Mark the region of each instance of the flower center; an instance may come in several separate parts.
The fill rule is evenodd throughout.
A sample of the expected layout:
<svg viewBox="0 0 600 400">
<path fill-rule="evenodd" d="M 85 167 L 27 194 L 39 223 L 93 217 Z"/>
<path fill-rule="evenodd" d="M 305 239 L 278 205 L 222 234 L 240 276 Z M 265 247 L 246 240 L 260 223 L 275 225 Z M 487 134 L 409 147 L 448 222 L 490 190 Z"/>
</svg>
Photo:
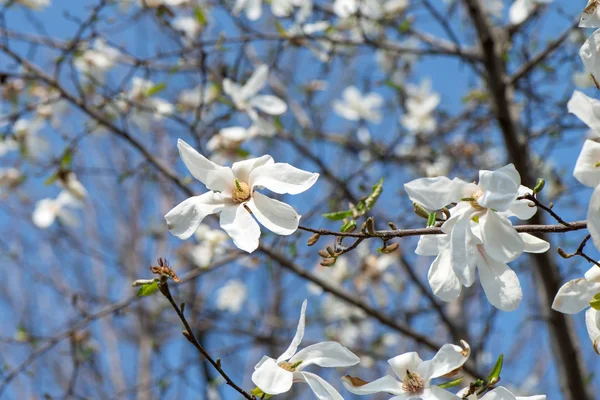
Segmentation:
<svg viewBox="0 0 600 400">
<path fill-rule="evenodd" d="M 474 209 L 479 210 L 483 210 L 484 208 L 477 203 L 477 200 L 483 195 L 483 191 L 477 191 L 470 197 L 463 199 L 465 201 L 469 202 L 469 203 Z"/>
<path fill-rule="evenodd" d="M 297 367 L 303 362 L 301 361 L 299 361 L 294 363 L 288 362 L 282 362 L 279 364 L 279 367 L 285 370 L 290 372 L 294 372 Z"/>
<path fill-rule="evenodd" d="M 248 184 L 244 182 L 240 182 L 239 180 L 235 179 L 234 184 L 232 195 L 232 201 L 239 204 L 249 199 L 251 194 L 250 188 Z"/>
<path fill-rule="evenodd" d="M 415 372 L 411 373 L 408 369 L 405 376 L 402 381 L 402 388 L 405 392 L 412 393 L 420 393 L 425 387 L 425 382 L 423 378 L 419 374 Z"/>
</svg>

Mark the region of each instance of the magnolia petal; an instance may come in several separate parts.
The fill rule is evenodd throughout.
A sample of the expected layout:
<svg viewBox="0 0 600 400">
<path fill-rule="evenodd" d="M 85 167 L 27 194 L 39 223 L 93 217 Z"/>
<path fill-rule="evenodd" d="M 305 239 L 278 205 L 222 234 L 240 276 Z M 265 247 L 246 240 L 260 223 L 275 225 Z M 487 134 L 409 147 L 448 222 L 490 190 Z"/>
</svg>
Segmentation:
<svg viewBox="0 0 600 400">
<path fill-rule="evenodd" d="M 419 397 L 423 400 L 459 400 L 459 398 L 454 394 L 448 391 L 438 387 L 438 386 L 433 385 L 425 389 L 424 393 Z"/>
<path fill-rule="evenodd" d="M 573 114 L 576 116 L 598 135 L 600 132 L 600 101 L 590 97 L 579 91 L 575 91 L 567 104 L 568 112 Z"/>
<path fill-rule="evenodd" d="M 600 45 L 600 30 L 596 30 L 596 31 L 592 33 L 584 43 L 580 49 L 579 54 L 581 59 L 585 66 L 587 71 L 591 74 L 594 79 L 598 82 L 599 72 L 599 67 L 600 67 L 598 58 Z"/>
<path fill-rule="evenodd" d="M 305 317 L 307 304 L 307 300 L 305 299 L 302 304 L 300 316 L 296 333 L 292 341 L 289 346 L 286 350 L 277 360 L 277 362 L 285 361 L 289 359 L 296 353 L 297 349 L 303 338 L 304 333 L 305 329 Z"/>
<path fill-rule="evenodd" d="M 252 198 L 247 204 L 257 220 L 264 226 L 271 231 L 279 235 L 290 235 L 297 230 L 301 216 L 289 205 L 285 203 L 268 197 L 258 192 L 254 192 Z"/>
<path fill-rule="evenodd" d="M 476 210 L 471 208 L 458 218 L 455 225 L 450 234 L 451 238 L 450 245 L 450 250 L 451 264 L 454 272 L 463 286 L 470 287 L 475 279 L 475 257 L 473 253 L 477 249 L 476 245 L 477 239 L 471 229 L 471 217 Z"/>
<path fill-rule="evenodd" d="M 504 387 L 500 386 L 482 396 L 481 400 L 546 400 L 546 395 L 529 396 L 525 397 L 517 396 Z"/>
<path fill-rule="evenodd" d="M 358 4 L 357 0 L 335 0 L 333 6 L 333 10 L 336 15 L 341 18 L 346 18 L 355 13 L 358 8 Z"/>
<path fill-rule="evenodd" d="M 524 252 L 525 248 L 524 242 L 520 235 L 514 228 L 509 220 L 490 210 L 479 220 L 484 249 L 489 256 L 500 263 L 506 263 L 512 261 Z"/>
<path fill-rule="evenodd" d="M 43 199 L 37 202 L 34 211 L 32 215 L 32 220 L 34 224 L 38 227 L 43 229 L 47 228 L 53 224 L 56 218 L 58 208 L 55 204 L 55 199 L 46 198 L 48 199 Z"/>
<path fill-rule="evenodd" d="M 524 251 L 530 253 L 543 253 L 547 251 L 550 247 L 550 243 L 549 243 L 530 234 L 524 233 L 519 233 L 519 234 L 523 240 L 525 247 Z"/>
<path fill-rule="evenodd" d="M 404 393 L 401 382 L 389 375 L 383 377 L 361 386 L 355 386 L 350 378 L 347 376 L 342 377 L 342 382 L 347 390 L 354 394 L 361 395 L 365 395 L 379 393 L 389 393 L 399 395 L 405 394 Z M 402 372 L 405 374 L 406 371 Z"/>
<path fill-rule="evenodd" d="M 479 254 L 477 267 L 478 267 L 480 281 L 489 302 L 495 307 L 504 311 L 513 311 L 517 309 L 522 299 L 522 292 L 519 280 L 515 272 L 505 264 L 496 261 L 490 258 Z"/>
<path fill-rule="evenodd" d="M 600 183 L 600 167 L 598 164 L 600 161 L 600 143 L 590 140 L 586 140 L 576 162 L 573 174 L 576 179 L 585 186 L 596 188 Z"/>
<path fill-rule="evenodd" d="M 179 139 L 177 144 L 181 158 L 192 175 L 206 186 L 210 190 L 226 193 L 230 193 L 234 183 L 234 175 L 230 168 L 217 165 L 203 156 L 181 139 Z"/>
<path fill-rule="evenodd" d="M 299 381 L 303 381 L 308 384 L 315 395 L 319 400 L 344 400 L 342 396 L 339 393 L 333 386 L 317 375 L 312 373 L 306 372 L 294 372 L 293 376 L 295 380 Z"/>
<path fill-rule="evenodd" d="M 302 170 L 285 163 L 275 163 L 256 168 L 250 173 L 248 182 L 251 187 L 259 186 L 264 187 L 275 193 L 284 194 L 299 194 L 309 189 L 317 181 L 319 174 Z"/>
<path fill-rule="evenodd" d="M 428 274 L 428 278 L 429 284 L 434 294 L 443 301 L 448 302 L 458 297 L 461 292 L 462 286 L 460 281 L 453 271 L 451 262 L 450 249 L 448 248 L 442 250 L 438 256 L 431 265 Z"/>
<path fill-rule="evenodd" d="M 197 229 L 204 218 L 208 215 L 220 212 L 225 206 L 225 198 L 221 195 L 213 192 L 209 192 L 200 196 L 196 196 L 186 199 L 171 210 L 164 216 L 168 228 L 171 233 L 179 238 L 184 240 L 190 237 Z"/>
<path fill-rule="evenodd" d="M 275 96 L 271 95 L 260 95 L 252 98 L 250 102 L 251 106 L 257 108 L 267 114 L 272 115 L 281 115 L 287 111 L 287 104 L 281 99 Z"/>
<path fill-rule="evenodd" d="M 421 235 L 419 240 L 415 253 L 422 256 L 438 256 L 444 248 L 448 247 L 449 239 L 449 235 Z"/>
<path fill-rule="evenodd" d="M 335 112 L 342 117 L 348 120 L 355 121 L 360 120 L 361 116 L 357 111 L 350 107 L 345 103 L 338 100 L 333 100 L 332 106 Z"/>
<path fill-rule="evenodd" d="M 464 350 L 462 347 L 451 344 L 445 344 L 432 359 L 423 363 L 420 368 L 419 372 L 422 378 L 426 381 L 445 375 L 463 366 L 468 359 L 469 353 L 467 352 L 464 356 Z"/>
<path fill-rule="evenodd" d="M 594 295 L 600 292 L 600 282 L 591 282 L 583 278 L 578 278 L 567 282 L 561 287 L 556 295 L 551 308 L 562 313 L 571 314 L 578 313 L 589 306 L 590 301 Z"/>
<path fill-rule="evenodd" d="M 395 357 L 388 360 L 389 364 L 396 375 L 401 378 L 405 376 L 407 370 L 412 371 L 416 371 L 423 362 L 423 361 L 416 352 L 408 352 Z"/>
<path fill-rule="evenodd" d="M 260 231 L 260 227 L 248 211 L 243 205 L 226 206 L 222 211 L 220 217 L 220 226 L 232 238 L 235 245 L 239 248 L 249 253 L 253 252 L 259 246 Z"/>
<path fill-rule="evenodd" d="M 240 90 L 241 97 L 244 99 L 248 99 L 256 94 L 265 87 L 268 78 L 269 70 L 267 65 L 263 64 L 263 65 L 258 66 L 252 75 Z M 260 0 L 247 0 L 250 2 L 258 3 L 260 9 Z"/>
<path fill-rule="evenodd" d="M 595 4 L 592 3 L 596 0 L 588 0 L 588 4 L 584 10 L 588 9 L 589 6 L 592 6 L 589 12 L 582 12 L 579 24 L 579 27 L 586 28 L 600 28 L 600 8 Z"/>
<path fill-rule="evenodd" d="M 483 195 L 476 201 L 479 205 L 485 208 L 490 208 L 496 211 L 504 211 L 508 210 L 515 200 L 520 186 L 520 177 L 513 164 L 508 165 L 494 171 L 481 170 L 479 173 L 479 186 L 483 191 Z"/>
<path fill-rule="evenodd" d="M 588 222 L 587 226 L 592 238 L 593 242 L 597 249 L 600 249 L 600 185 L 595 188 L 593 192 L 588 206 L 587 217 Z"/>
<path fill-rule="evenodd" d="M 267 165 L 274 164 L 274 161 L 270 155 L 265 155 L 261 157 L 249 159 L 233 163 L 232 168 L 231 168 L 235 177 L 241 182 L 249 183 L 250 173 L 255 169 L 262 166 Z"/>
<path fill-rule="evenodd" d="M 230 142 L 241 142 L 249 138 L 249 134 L 247 129 L 243 127 L 228 127 L 220 130 L 219 135 L 225 139 Z M 235 170 L 234 173 L 235 176 Z"/>
<path fill-rule="evenodd" d="M 537 208 L 534 203 L 530 201 L 525 199 L 515 200 L 506 212 L 500 214 L 507 217 L 514 216 L 522 220 L 526 220 L 532 217 L 537 212 Z M 529 193 L 533 193 L 531 189 L 525 186 L 521 185 L 518 190 L 517 197 L 519 197 Z"/>
<path fill-rule="evenodd" d="M 453 181 L 448 178 L 443 176 L 431 178 L 420 178 L 404 184 L 404 188 L 408 194 L 411 201 L 420 204 L 428 210 L 431 211 L 439 210 L 451 203 L 461 199 L 455 199 L 454 193 L 455 195 Z"/>
<path fill-rule="evenodd" d="M 302 361 L 298 368 L 303 369 L 310 365 L 315 364 L 322 367 L 346 367 L 355 365 L 359 363 L 360 359 L 349 350 L 337 342 L 329 341 L 315 344 L 307 347 L 301 350 L 288 361 L 293 364 Z"/>
<path fill-rule="evenodd" d="M 586 312 L 586 325 L 587 331 L 596 353 L 600 354 L 600 312 L 590 307 Z"/>
<path fill-rule="evenodd" d="M 526 21 L 534 11 L 537 2 L 530 0 L 515 0 L 509 9 L 509 17 L 510 23 L 514 25 L 518 25 Z"/>
<path fill-rule="evenodd" d="M 277 365 L 276 361 L 270 358 L 266 359 L 262 358 L 259 368 L 256 368 L 252 375 L 252 382 L 265 393 L 272 395 L 275 395 L 287 392 L 290 390 L 293 384 L 294 375 L 293 373 L 282 368 Z"/>
</svg>

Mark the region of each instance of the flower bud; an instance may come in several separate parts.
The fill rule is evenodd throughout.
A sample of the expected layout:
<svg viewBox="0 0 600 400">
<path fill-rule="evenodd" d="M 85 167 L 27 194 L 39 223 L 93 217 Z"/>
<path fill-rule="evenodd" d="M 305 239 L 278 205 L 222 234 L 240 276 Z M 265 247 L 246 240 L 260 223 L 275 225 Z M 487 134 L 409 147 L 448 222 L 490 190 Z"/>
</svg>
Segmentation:
<svg viewBox="0 0 600 400">
<path fill-rule="evenodd" d="M 384 254 L 390 254 L 397 250 L 399 248 L 399 244 L 398 243 L 394 243 L 381 249 L 381 253 Z"/>
<path fill-rule="evenodd" d="M 320 265 L 326 267 L 330 267 L 334 265 L 336 261 L 336 258 L 328 258 L 321 261 Z"/>
<path fill-rule="evenodd" d="M 322 249 L 318 251 L 318 254 L 323 258 L 330 258 L 331 256 L 326 250 Z"/>
<path fill-rule="evenodd" d="M 320 234 L 318 233 L 316 233 L 310 237 L 307 241 L 307 245 L 310 246 L 312 246 L 317 243 L 320 238 Z"/>
</svg>

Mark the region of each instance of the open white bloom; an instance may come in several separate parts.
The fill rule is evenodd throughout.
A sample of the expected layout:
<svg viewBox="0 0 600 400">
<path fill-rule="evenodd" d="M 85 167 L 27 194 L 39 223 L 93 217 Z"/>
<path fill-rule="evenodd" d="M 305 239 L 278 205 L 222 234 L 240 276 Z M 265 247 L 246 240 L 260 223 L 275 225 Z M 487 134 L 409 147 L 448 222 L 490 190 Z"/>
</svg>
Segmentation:
<svg viewBox="0 0 600 400">
<path fill-rule="evenodd" d="M 426 134 L 431 133 L 437 128 L 437 123 L 433 115 L 433 113 L 441 101 L 438 93 L 432 91 L 431 86 L 431 81 L 427 79 L 422 82 L 419 86 L 407 85 L 407 93 L 409 97 L 406 101 L 406 114 L 401 117 L 401 123 L 410 133 L 415 134 L 422 133 Z"/>
<path fill-rule="evenodd" d="M 241 111 L 246 111 L 252 120 L 257 120 L 258 116 L 255 108 L 260 110 L 269 115 L 280 115 L 286 112 L 287 108 L 287 104 L 279 98 L 273 95 L 257 95 L 266 85 L 269 72 L 267 65 L 261 65 L 255 71 L 245 84 L 241 86 L 227 78 L 223 80 L 223 89 L 226 95 L 230 96 L 236 108 Z"/>
<path fill-rule="evenodd" d="M 579 27 L 592 28 L 600 28 L 600 9 L 596 0 L 588 0 L 588 3 L 584 9 L 581 16 Z"/>
<path fill-rule="evenodd" d="M 415 399 L 432 400 L 448 400 L 459 399 L 457 396 L 435 385 L 431 385 L 431 380 L 451 373 L 462 367 L 470 355 L 470 347 L 465 341 L 461 341 L 462 347 L 446 343 L 431 360 L 423 361 L 415 351 L 403 354 L 388 360 L 389 364 L 399 380 L 389 374 L 372 382 L 366 383 L 359 379 L 348 376 L 342 378 L 345 387 L 351 392 L 358 395 L 368 395 L 378 393 L 388 393 L 394 395 L 390 400 L 411 400 Z"/>
<path fill-rule="evenodd" d="M 592 33 L 584 43 L 580 49 L 579 54 L 582 61 L 587 71 L 591 76 L 597 87 L 600 87 L 600 58 L 599 54 L 600 50 L 600 29 Z"/>
<path fill-rule="evenodd" d="M 520 301 L 520 296 L 499 297 L 495 302 L 489 297 L 490 293 L 520 293 L 519 281 L 506 264 L 515 259 L 525 251 L 547 251 L 541 243 L 534 243 L 535 250 L 529 247 L 530 241 L 539 240 L 532 237 L 520 235 L 513 227 L 508 217 L 515 216 L 521 219 L 530 219 L 538 209 L 525 200 L 516 199 L 532 190 L 520 185 L 520 177 L 513 164 L 510 164 L 495 171 L 480 170 L 478 184 L 465 182 L 457 178 L 453 180 L 443 177 L 417 179 L 404 185 L 412 201 L 421 204 L 429 211 L 439 210 L 452 203 L 458 203 L 451 211 L 451 216 L 443 224 L 441 228 L 449 237 L 438 240 L 436 253 L 426 245 L 422 251 L 423 255 L 439 254 L 430 271 L 430 283 L 434 289 L 441 284 L 434 278 L 438 269 L 451 267 L 458 280 L 451 281 L 443 271 L 439 271 L 439 277 L 444 287 L 436 289 L 446 301 L 457 296 L 460 291 L 460 284 L 468 287 L 472 285 L 475 279 L 475 269 L 479 266 L 480 278 L 484 271 L 492 273 L 483 279 L 498 286 L 492 291 L 486 288 L 486 293 L 495 306 L 502 309 L 514 309 L 515 303 Z M 503 275 L 507 280 L 497 279 Z M 476 230 L 472 225 L 476 222 Z"/>
<path fill-rule="evenodd" d="M 545 395 L 525 396 L 516 396 L 511 392 L 503 386 L 500 386 L 486 393 L 483 397 L 479 398 L 479 400 L 543 400 L 547 399 Z M 457 395 L 461 397 L 465 395 L 469 389 L 468 387 L 461 390 Z M 477 395 L 473 394 L 466 398 L 466 400 L 478 400 Z"/>
<path fill-rule="evenodd" d="M 103 38 L 97 38 L 94 42 L 92 47 L 85 50 L 75 59 L 74 65 L 81 73 L 98 81 L 103 82 L 105 73 L 109 70 L 114 67 L 115 63 L 120 55 L 118 50 L 107 45 Z"/>
<path fill-rule="evenodd" d="M 590 306 L 590 302 L 594 296 L 600 293 L 600 267 L 594 265 L 585 273 L 584 278 L 579 278 L 566 282 L 559 290 L 555 297 L 552 308 L 557 311 L 568 314 L 575 314 L 580 312 Z M 590 307 L 586 312 L 586 324 L 590 338 L 593 344 L 595 351 L 600 354 L 600 311 Z"/>
<path fill-rule="evenodd" d="M 300 217 L 292 207 L 285 203 L 270 198 L 257 191 L 258 188 L 266 188 L 278 194 L 297 194 L 308 190 L 318 179 L 319 174 L 301 170 L 286 163 L 275 163 L 269 155 L 234 163 L 231 168 L 220 166 L 208 160 L 179 138 L 178 147 L 182 159 L 193 176 L 206 185 L 210 192 L 185 200 L 164 216 L 171 233 L 182 239 L 187 239 L 195 232 L 202 221 L 207 215 L 220 213 L 220 225 L 232 238 L 237 247 L 250 253 L 259 246 L 260 228 L 252 215 L 266 228 L 279 235 L 289 235 L 296 231 Z"/>
<path fill-rule="evenodd" d="M 314 364 L 319 366 L 332 368 L 353 366 L 359 363 L 360 359 L 349 350 L 336 342 L 323 342 L 312 345 L 298 351 L 298 347 L 303 339 L 305 328 L 305 317 L 307 301 L 304 300 L 296 333 L 291 343 L 285 352 L 276 359 L 265 356 L 258 362 L 252 375 L 252 380 L 262 392 L 271 395 L 286 393 L 291 389 L 294 382 L 306 382 L 319 400 L 344 400 L 334 387 L 314 373 L 302 371 L 307 367 Z"/>
<path fill-rule="evenodd" d="M 230 280 L 222 287 L 217 291 L 216 304 L 217 309 L 223 311 L 228 311 L 232 313 L 238 313 L 240 312 L 247 297 L 247 287 L 241 280 L 237 279 Z"/>
<path fill-rule="evenodd" d="M 535 11 L 541 4 L 547 4 L 553 1 L 551 0 L 515 0 L 509 9 L 509 20 L 511 24 L 516 25 L 520 24 L 526 21 Z"/>
<path fill-rule="evenodd" d="M 154 96 L 153 89 L 157 86 L 151 81 L 137 77 L 132 78 L 132 87 L 125 95 L 125 99 L 119 99 L 116 106 L 122 111 L 129 112 L 131 121 L 144 131 L 150 130 L 153 121 L 161 121 L 164 117 L 172 114 L 174 110 L 174 106 L 166 100 Z"/>
<path fill-rule="evenodd" d="M 62 191 L 56 199 L 46 198 L 38 201 L 32 216 L 33 223 L 40 228 L 45 229 L 52 225 L 57 218 L 65 225 L 72 227 L 76 226 L 78 223 L 76 216 L 66 207 L 77 208 L 81 207 L 81 202 L 66 191 Z"/>
<path fill-rule="evenodd" d="M 350 86 L 345 88 L 342 94 L 342 100 L 335 100 L 333 103 L 333 108 L 337 114 L 346 119 L 354 121 L 363 120 L 369 121 L 375 123 L 380 123 L 382 118 L 379 108 L 383 105 L 383 98 L 378 93 L 372 92 L 365 95 L 362 94 L 356 86 Z"/>
<path fill-rule="evenodd" d="M 45 8 L 51 4 L 51 0 L 16 0 L 15 2 L 16 4 L 20 4 L 33 10 L 37 11 L 41 10 Z M 0 3 L 7 3 L 10 1 L 8 0 L 0 0 Z"/>
</svg>

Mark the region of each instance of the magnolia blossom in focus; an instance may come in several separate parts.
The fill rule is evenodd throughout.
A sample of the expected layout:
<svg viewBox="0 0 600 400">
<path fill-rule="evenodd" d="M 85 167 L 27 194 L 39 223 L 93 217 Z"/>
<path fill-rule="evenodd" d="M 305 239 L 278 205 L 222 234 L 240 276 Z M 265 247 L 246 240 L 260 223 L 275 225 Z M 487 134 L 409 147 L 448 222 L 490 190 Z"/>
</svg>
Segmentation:
<svg viewBox="0 0 600 400">
<path fill-rule="evenodd" d="M 236 108 L 241 111 L 245 111 L 249 115 L 252 120 L 258 120 L 258 115 L 255 109 L 258 109 L 263 112 L 270 115 L 280 115 L 286 112 L 287 106 L 285 102 L 279 98 L 273 95 L 258 95 L 257 93 L 263 89 L 267 83 L 269 68 L 265 65 L 261 65 L 255 71 L 245 84 L 242 86 L 227 78 L 223 80 L 223 89 L 226 95 L 230 96 Z"/>
<path fill-rule="evenodd" d="M 591 76 L 597 87 L 600 87 L 600 58 L 599 54 L 600 50 L 600 29 L 594 32 L 584 43 L 580 49 L 579 54 L 582 61 L 587 71 Z"/>
<path fill-rule="evenodd" d="M 540 5 L 544 4 L 548 4 L 552 2 L 552 0 L 515 0 L 509 9 L 509 19 L 511 24 L 516 25 L 520 24 L 526 21 L 536 10 Z"/>
<path fill-rule="evenodd" d="M 337 114 L 346 119 L 354 121 L 363 120 L 369 121 L 375 123 L 380 123 L 382 118 L 379 108 L 383 105 L 383 97 L 377 93 L 373 92 L 363 95 L 356 86 L 349 86 L 342 92 L 342 100 L 335 100 L 333 103 L 333 108 Z"/>
<path fill-rule="evenodd" d="M 303 370 L 313 364 L 322 367 L 328 367 L 332 368 L 353 366 L 359 363 L 360 359 L 348 349 L 336 342 L 323 342 L 312 345 L 298 351 L 298 347 L 303 339 L 305 328 L 305 317 L 307 301 L 305 300 L 302 305 L 301 314 L 295 336 L 286 351 L 276 359 L 265 356 L 258 362 L 252 375 L 252 380 L 262 392 L 271 395 L 287 393 L 295 382 L 306 382 L 319 400 L 344 400 L 334 387 L 314 373 L 307 372 Z"/>
<path fill-rule="evenodd" d="M 432 243 L 427 243 L 432 239 L 424 239 L 421 253 L 429 255 L 440 255 L 432 265 L 429 278 L 431 286 L 447 301 L 460 293 L 460 285 L 471 286 L 475 279 L 475 269 L 479 266 L 480 278 L 485 270 L 490 273 L 482 280 L 498 286 L 486 289 L 486 294 L 495 293 L 514 293 L 507 298 L 502 296 L 495 301 L 490 300 L 497 308 L 513 310 L 520 301 L 520 287 L 513 271 L 505 264 L 512 261 L 525 251 L 546 251 L 545 246 L 532 237 L 520 235 L 513 227 L 508 217 L 515 216 L 520 219 L 530 219 L 538 209 L 526 200 L 516 199 L 532 190 L 520 185 L 520 177 L 513 165 L 510 164 L 495 171 L 480 170 L 478 184 L 465 182 L 457 178 L 453 180 L 443 177 L 417 179 L 404 185 L 412 201 L 421 205 L 430 212 L 439 210 L 452 203 L 458 204 L 450 210 L 450 217 L 443 223 L 441 230 L 449 236 Z M 452 270 L 457 279 L 449 279 L 453 275 L 443 272 Z M 474 230 L 473 221 L 477 224 Z"/>
<path fill-rule="evenodd" d="M 62 224 L 71 227 L 77 226 L 78 222 L 76 216 L 67 208 L 80 208 L 82 204 L 79 200 L 74 197 L 67 191 L 62 191 L 56 199 L 48 198 L 43 199 L 37 202 L 35 209 L 32 216 L 33 223 L 40 228 L 45 229 L 52 225 L 57 218 Z"/>
<path fill-rule="evenodd" d="M 465 364 L 470 354 L 470 347 L 465 341 L 461 341 L 462 347 L 450 344 L 445 344 L 431 360 L 423 361 L 416 352 L 402 354 L 387 361 L 399 380 L 389 374 L 372 382 L 366 382 L 359 378 L 348 376 L 342 378 L 345 387 L 351 392 L 358 395 L 369 395 L 379 393 L 387 393 L 395 396 L 390 400 L 410 400 L 414 399 L 441 400 L 459 399 L 457 396 L 435 385 L 431 385 L 432 379 L 454 373 Z"/>
<path fill-rule="evenodd" d="M 488 392 L 482 397 L 478 398 L 476 394 L 473 394 L 467 397 L 465 400 L 528 400 L 546 400 L 546 395 L 524 396 L 516 396 L 504 387 L 500 386 Z M 463 398 L 469 389 L 468 387 L 461 390 L 457 395 Z"/>
<path fill-rule="evenodd" d="M 296 231 L 300 217 L 292 207 L 285 203 L 268 197 L 255 189 L 266 188 L 278 194 L 297 194 L 308 190 L 318 179 L 319 174 L 301 170 L 285 163 L 275 163 L 269 155 L 234 163 L 231 168 L 220 166 L 208 160 L 179 138 L 178 145 L 180 155 L 190 173 L 211 191 L 199 196 L 195 196 L 185 200 L 165 215 L 168 228 L 176 236 L 182 239 L 187 239 L 195 232 L 202 221 L 207 215 L 220 213 L 220 225 L 232 238 L 237 247 L 250 253 L 259 246 L 260 228 L 253 216 L 266 228 L 279 235 L 289 235 Z"/>
<path fill-rule="evenodd" d="M 574 279 L 565 283 L 559 290 L 555 297 L 552 308 L 557 311 L 568 314 L 575 314 L 589 307 L 594 296 L 600 293 L 600 267 L 593 265 L 586 273 L 583 278 Z M 591 307 L 586 312 L 586 322 L 587 330 L 596 352 L 600 355 L 600 311 Z"/>
<path fill-rule="evenodd" d="M 247 297 L 247 287 L 241 280 L 237 279 L 230 280 L 222 287 L 217 291 L 216 304 L 217 309 L 221 311 L 228 311 L 235 314 L 240 312 Z"/>
</svg>

